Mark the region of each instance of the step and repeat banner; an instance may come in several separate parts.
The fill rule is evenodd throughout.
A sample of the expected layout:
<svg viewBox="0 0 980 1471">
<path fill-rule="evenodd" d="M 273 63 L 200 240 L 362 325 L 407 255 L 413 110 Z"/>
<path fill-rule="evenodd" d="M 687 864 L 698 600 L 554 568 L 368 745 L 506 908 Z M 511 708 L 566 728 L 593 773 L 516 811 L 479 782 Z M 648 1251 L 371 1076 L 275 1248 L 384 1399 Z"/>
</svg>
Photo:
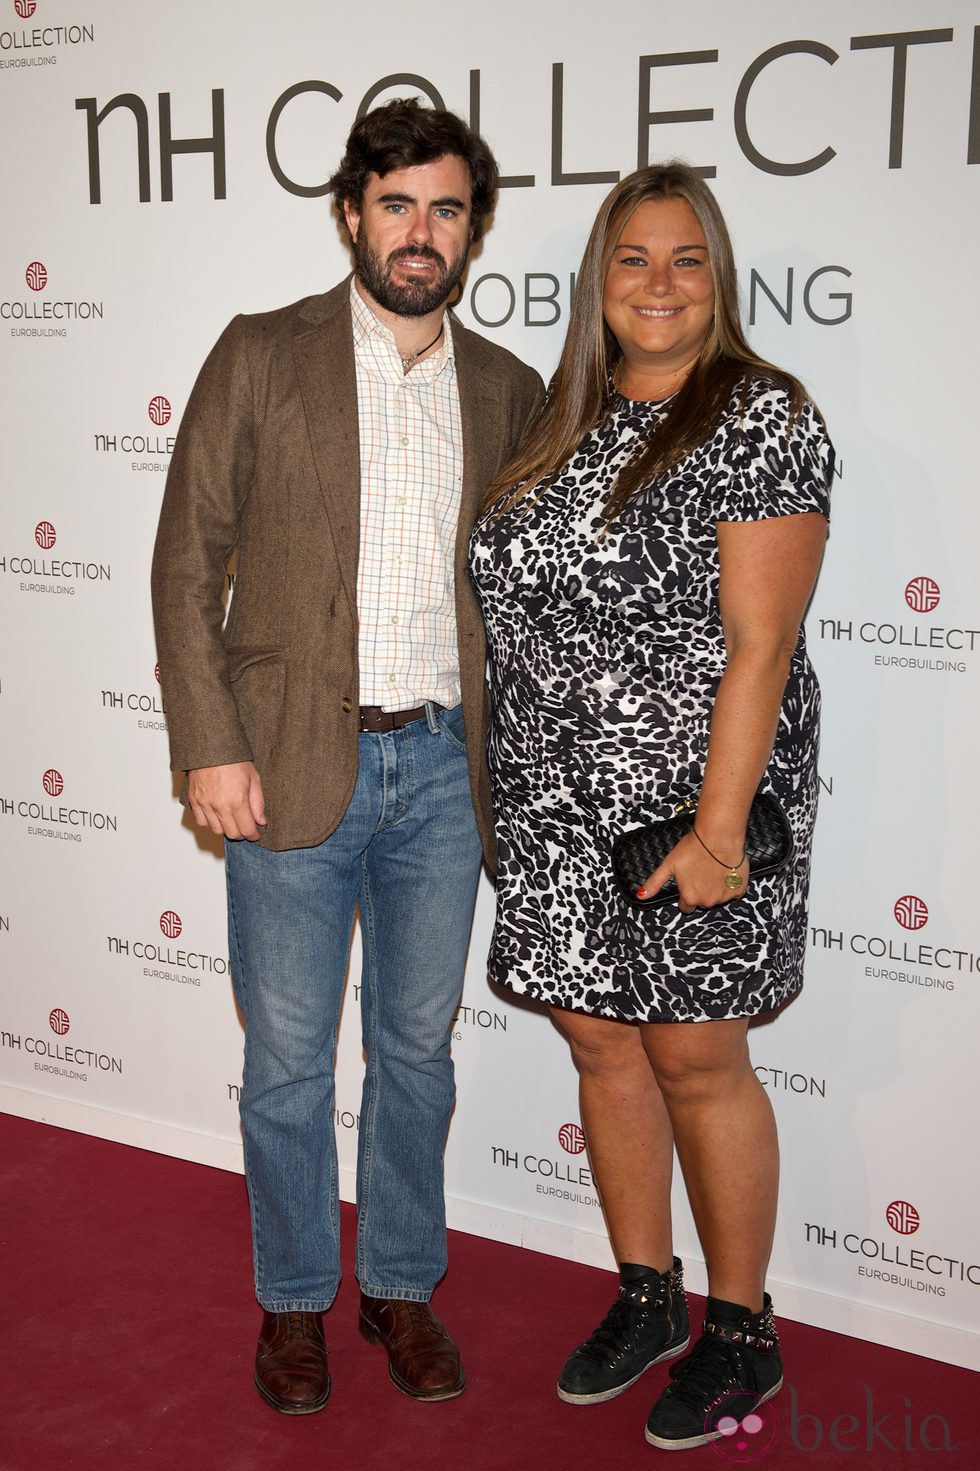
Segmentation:
<svg viewBox="0 0 980 1471">
<path fill-rule="evenodd" d="M 752 1029 L 753 1060 L 778 1114 L 785 1163 L 771 1289 L 783 1314 L 962 1363 L 976 1363 L 980 1272 L 976 1147 L 980 948 L 976 930 L 980 609 L 974 391 L 980 166 L 980 4 L 957 0 L 647 3 L 623 26 L 587 0 L 500 1 L 485 12 L 435 1 L 406 25 L 404 6 L 377 0 L 368 16 L 307 0 L 212 0 L 0 0 L 4 229 L 0 246 L 3 501 L 0 507 L 0 842 L 0 1105 L 8 1111 L 224 1167 L 241 1168 L 237 1105 L 243 1043 L 229 976 L 221 853 L 184 815 L 171 777 L 148 594 L 149 558 L 174 436 L 200 362 L 232 314 L 273 308 L 335 284 L 350 266 L 325 187 L 356 115 L 393 95 L 418 95 L 474 120 L 496 151 L 505 179 L 493 228 L 471 261 L 457 309 L 462 320 L 549 374 L 557 360 L 584 238 L 609 186 L 640 163 L 680 155 L 709 174 L 733 230 L 747 322 L 756 348 L 804 378 L 825 414 L 838 450 L 831 543 L 807 625 L 825 706 L 807 986 L 782 1016 Z M 450 1222 L 465 1229 L 596 1264 L 612 1265 L 583 1136 L 568 1051 L 544 1014 L 491 992 L 483 973 L 494 899 L 484 884 L 454 1040 L 460 1094 L 447 1159 Z M 356 1149 L 361 1068 L 356 944 L 340 1041 L 336 1122 L 348 1195 Z M 703 1286 L 696 1235 L 678 1189 L 678 1247 Z"/>
</svg>

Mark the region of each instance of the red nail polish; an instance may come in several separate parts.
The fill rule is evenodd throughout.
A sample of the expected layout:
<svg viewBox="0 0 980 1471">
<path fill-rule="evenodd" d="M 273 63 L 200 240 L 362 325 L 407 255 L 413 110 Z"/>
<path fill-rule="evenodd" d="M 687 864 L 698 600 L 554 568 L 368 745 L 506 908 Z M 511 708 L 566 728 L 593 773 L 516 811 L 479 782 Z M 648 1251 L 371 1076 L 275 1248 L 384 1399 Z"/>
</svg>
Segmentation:
<svg viewBox="0 0 980 1471">
<path fill-rule="evenodd" d="M 645 898 L 647 892 L 645 887 L 641 887 L 641 888 L 637 890 L 636 897 L 641 898 Z"/>
</svg>

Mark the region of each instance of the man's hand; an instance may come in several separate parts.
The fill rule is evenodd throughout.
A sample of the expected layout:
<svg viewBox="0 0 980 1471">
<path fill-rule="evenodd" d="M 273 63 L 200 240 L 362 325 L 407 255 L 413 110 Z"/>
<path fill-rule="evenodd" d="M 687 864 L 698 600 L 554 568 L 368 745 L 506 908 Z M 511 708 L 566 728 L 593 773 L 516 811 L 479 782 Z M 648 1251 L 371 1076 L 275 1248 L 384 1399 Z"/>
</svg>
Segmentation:
<svg viewBox="0 0 980 1471">
<path fill-rule="evenodd" d="M 197 824 L 208 827 L 214 833 L 233 840 L 242 839 L 257 841 L 261 835 L 258 829 L 266 824 L 264 797 L 258 771 L 250 761 L 196 769 L 188 772 L 188 801 Z"/>
</svg>

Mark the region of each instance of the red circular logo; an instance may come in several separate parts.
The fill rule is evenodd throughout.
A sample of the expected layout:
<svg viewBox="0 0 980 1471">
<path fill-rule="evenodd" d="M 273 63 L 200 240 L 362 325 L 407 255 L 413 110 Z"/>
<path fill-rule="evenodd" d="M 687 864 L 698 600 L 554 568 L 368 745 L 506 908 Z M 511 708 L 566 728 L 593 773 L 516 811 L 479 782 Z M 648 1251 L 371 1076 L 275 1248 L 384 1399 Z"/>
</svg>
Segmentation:
<svg viewBox="0 0 980 1471">
<path fill-rule="evenodd" d="M 48 550 L 54 547 L 57 539 L 56 529 L 50 521 L 42 520 L 36 525 L 34 533 L 37 545 L 44 550 Z"/>
<path fill-rule="evenodd" d="M 154 675 L 155 679 L 158 684 L 160 683 L 160 668 L 159 661 L 157 661 L 154 666 Z"/>
<path fill-rule="evenodd" d="M 166 425 L 172 416 L 172 409 L 169 400 L 160 394 L 151 399 L 148 405 L 148 414 L 152 423 L 157 426 Z"/>
<path fill-rule="evenodd" d="M 176 912 L 168 910 L 161 914 L 159 922 L 162 933 L 169 939 L 176 939 L 181 934 L 183 927 L 182 920 Z"/>
<path fill-rule="evenodd" d="M 925 926 L 929 917 L 929 910 L 924 901 L 913 895 L 906 895 L 899 898 L 894 905 L 894 917 L 902 927 L 909 930 L 918 930 Z"/>
<path fill-rule="evenodd" d="M 887 1206 L 885 1214 L 888 1225 L 897 1233 L 903 1235 L 910 1235 L 917 1231 L 920 1224 L 920 1215 L 916 1208 L 906 1201 L 897 1200 L 892 1202 Z"/>
<path fill-rule="evenodd" d="M 17 14 L 21 19 L 28 19 L 35 13 L 36 7 L 36 0 L 14 0 L 14 7 Z"/>
<path fill-rule="evenodd" d="M 68 1033 L 70 1026 L 70 1020 L 68 1014 L 61 1008 L 56 1007 L 50 1013 L 48 1018 L 50 1027 L 53 1032 L 59 1036 L 63 1036 Z"/>
<path fill-rule="evenodd" d="M 582 1153 L 586 1146 L 586 1138 L 583 1130 L 578 1124 L 567 1122 L 561 1126 L 558 1132 L 559 1142 L 564 1150 L 570 1154 L 576 1155 Z"/>
<path fill-rule="evenodd" d="M 44 789 L 49 796 L 57 796 L 61 794 L 64 788 L 64 781 L 60 772 L 53 768 L 45 771 L 42 778 L 42 782 Z"/>
<path fill-rule="evenodd" d="M 939 604 L 941 597 L 941 591 L 938 583 L 928 576 L 920 576 L 910 580 L 905 589 L 905 598 L 908 605 L 915 612 L 924 613 L 933 611 Z"/>
<path fill-rule="evenodd" d="M 37 260 L 27 266 L 25 273 L 26 283 L 32 291 L 40 291 L 47 285 L 48 275 L 45 265 Z"/>
</svg>

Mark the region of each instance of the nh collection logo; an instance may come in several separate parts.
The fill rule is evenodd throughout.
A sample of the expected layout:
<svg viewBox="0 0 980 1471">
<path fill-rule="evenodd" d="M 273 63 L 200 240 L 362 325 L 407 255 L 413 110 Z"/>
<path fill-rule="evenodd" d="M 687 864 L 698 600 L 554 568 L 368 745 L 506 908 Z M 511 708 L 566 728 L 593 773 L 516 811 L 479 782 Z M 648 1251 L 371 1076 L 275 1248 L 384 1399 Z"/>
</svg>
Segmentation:
<svg viewBox="0 0 980 1471">
<path fill-rule="evenodd" d="M 921 671 L 965 673 L 968 665 L 964 655 L 974 653 L 980 645 L 980 629 L 870 620 L 859 622 L 853 619 L 821 618 L 818 625 L 820 638 L 839 643 L 856 643 L 903 652 L 875 652 L 874 662 L 877 667 Z M 924 574 L 912 578 L 903 588 L 903 601 L 914 614 L 930 614 L 939 606 L 942 595 L 940 586 L 934 578 Z"/>
<path fill-rule="evenodd" d="M 879 169 L 902 169 L 905 134 L 914 130 L 917 142 L 924 124 L 918 109 L 904 106 L 906 70 L 924 86 L 916 59 L 926 43 L 942 80 L 936 92 L 947 161 L 970 165 L 980 163 L 980 143 L 973 118 L 965 125 L 974 78 L 965 20 L 954 41 L 954 27 L 860 35 L 831 32 L 840 50 L 818 38 L 781 40 L 776 31 L 766 36 L 764 49 L 754 56 L 722 51 L 709 29 L 700 36 L 701 50 L 645 54 L 623 52 L 622 61 L 639 72 L 635 103 L 624 112 L 625 134 L 618 142 L 603 123 L 607 111 L 602 72 L 590 65 L 578 66 L 566 83 L 563 62 L 552 62 L 550 77 L 541 73 L 543 136 L 537 138 L 525 127 L 522 145 L 550 162 L 550 183 L 565 186 L 610 185 L 621 179 L 620 169 L 580 169 L 564 126 L 565 116 L 585 120 L 585 129 L 605 138 L 605 146 L 625 159 L 636 145 L 635 168 L 645 168 L 653 155 L 675 152 L 670 126 L 698 120 L 702 141 L 697 167 L 709 179 L 719 171 L 712 159 L 731 142 L 754 169 L 781 179 L 805 176 L 833 163 L 842 140 L 835 116 L 840 87 L 827 87 L 827 68 L 837 66 L 835 75 L 855 100 L 869 95 L 869 79 L 890 63 L 896 82 L 888 118 L 869 124 L 882 139 L 875 154 Z M 93 206 L 102 203 L 100 127 L 109 121 L 108 133 L 116 140 L 113 113 L 122 108 L 129 112 L 130 195 L 143 204 L 152 203 L 151 143 L 158 143 L 160 199 L 173 201 L 175 155 L 200 154 L 211 157 L 214 200 L 227 198 L 224 89 L 211 88 L 211 134 L 175 139 L 171 119 L 176 116 L 199 116 L 207 101 L 201 91 L 143 97 L 130 88 L 113 96 L 77 97 L 74 105 L 84 116 L 89 197 Z M 271 106 L 264 128 L 266 163 L 280 187 L 301 198 L 326 196 L 330 181 L 299 181 L 291 176 L 285 142 L 278 137 L 282 115 L 294 102 L 307 109 L 314 101 L 341 136 L 391 88 L 391 75 L 370 81 L 362 95 L 356 77 L 341 74 L 288 84 Z M 798 74 L 805 91 L 790 95 L 783 111 L 791 116 L 801 95 L 816 118 L 815 153 L 789 160 L 780 139 L 786 130 L 783 117 L 760 127 L 753 103 L 755 85 L 773 86 L 772 68 L 789 89 Z M 712 107 L 663 112 L 657 99 L 666 68 L 686 68 L 669 88 L 702 103 L 712 99 L 723 75 L 734 93 L 734 108 L 718 112 Z M 411 87 L 436 108 L 466 84 L 466 73 L 436 78 L 412 74 Z M 469 72 L 470 122 L 474 129 L 494 133 L 482 109 L 482 70 Z M 502 178 L 504 187 L 535 187 L 539 176 L 525 171 Z M 847 319 L 849 301 L 831 315 L 811 310 L 816 321 Z M 822 266 L 807 280 L 810 288 L 822 273 L 850 274 L 841 266 Z M 726 140 L 708 141 L 721 125 Z M 157 136 L 151 137 L 151 120 L 159 117 Z M 782 70 L 799 66 L 803 58 L 806 73 Z"/>
<path fill-rule="evenodd" d="M 50 1013 L 48 1019 L 51 1030 L 58 1036 L 64 1036 L 70 1031 L 70 1019 L 66 1011 L 61 1008 L 56 1007 Z"/>
<path fill-rule="evenodd" d="M 858 1230 L 843 1231 L 838 1227 L 829 1227 L 822 1223 L 804 1223 L 805 1241 L 808 1246 L 842 1252 L 855 1259 L 857 1275 L 890 1286 L 902 1287 L 915 1293 L 945 1297 L 950 1283 L 980 1287 L 980 1264 L 928 1245 L 913 1245 L 907 1242 L 881 1239 L 881 1235 L 864 1234 Z M 887 1225 L 898 1237 L 911 1237 L 918 1231 L 921 1221 L 918 1209 L 905 1200 L 893 1200 L 881 1212 Z"/>
<path fill-rule="evenodd" d="M 101 689 L 101 702 L 103 709 L 138 712 L 147 717 L 138 720 L 138 729 L 150 731 L 164 732 L 168 729 L 165 718 L 165 706 L 160 688 L 159 661 L 153 667 L 154 682 L 158 687 L 150 692 L 143 692 L 105 689 Z"/>
<path fill-rule="evenodd" d="M 201 989 L 203 975 L 227 975 L 229 963 L 224 956 L 186 949 L 153 938 L 139 939 L 109 934 L 106 938 L 109 955 L 134 958 L 142 962 L 142 975 L 145 979 L 167 981 L 183 987 Z M 171 909 L 165 909 L 158 916 L 159 929 L 167 942 L 175 941 L 182 935 L 185 925 L 179 913 Z"/>
<path fill-rule="evenodd" d="M 499 1012 L 467 1005 L 460 1005 L 453 1019 L 453 1028 L 452 1037 L 454 1041 L 462 1041 L 465 1028 L 473 1028 L 482 1031 L 507 1031 L 507 1017 Z M 354 994 L 359 998 L 359 988 Z"/>
<path fill-rule="evenodd" d="M 929 911 L 924 901 L 913 895 L 905 895 L 898 899 L 894 906 L 894 915 L 899 924 L 907 930 L 916 931 L 922 929 L 928 921 Z"/>
<path fill-rule="evenodd" d="M 104 315 L 103 303 L 89 300 L 63 299 L 28 299 L 0 301 L 0 320 L 42 323 L 91 320 L 101 320 Z M 41 260 L 32 260 L 25 267 L 24 279 L 28 288 L 37 297 L 50 285 L 50 276 L 46 265 Z M 68 333 L 66 326 L 38 326 L 10 327 L 11 337 L 66 337 Z M 0 66 L 37 64 L 46 58 L 31 58 L 30 61 L 0 62 Z M 4 35 L 10 33 L 0 33 L 0 46 Z"/>
<path fill-rule="evenodd" d="M 586 1148 L 586 1138 L 583 1130 L 577 1123 L 567 1122 L 560 1127 L 558 1134 L 559 1143 L 566 1152 L 572 1155 L 581 1154 Z"/>
<path fill-rule="evenodd" d="M 599 1205 L 594 1177 L 589 1165 L 530 1153 L 524 1153 L 501 1146 L 491 1146 L 491 1161 L 494 1166 L 515 1170 L 524 1175 L 535 1177 L 534 1193 L 574 1204 L 581 1204 L 595 1207 Z M 567 1122 L 557 1130 L 557 1140 L 566 1154 L 580 1155 L 586 1147 L 584 1133 L 579 1124 Z"/>
<path fill-rule="evenodd" d="M 26 835 L 79 843 L 83 840 L 79 828 L 113 832 L 117 831 L 118 824 L 116 816 L 98 811 L 71 806 L 59 806 L 30 799 L 17 799 L 0 796 L 0 817 L 17 816 L 45 826 L 28 825 Z M 48 768 L 42 775 L 41 784 L 47 797 L 53 799 L 61 796 L 65 788 L 64 778 L 56 768 Z"/>
<path fill-rule="evenodd" d="M 111 580 L 111 567 L 107 564 L 54 558 L 27 556 L 10 556 L 0 553 L 0 574 L 9 573 L 15 575 L 44 579 L 40 581 L 21 581 L 19 591 L 24 592 L 76 596 L 76 582 L 107 582 Z M 51 521 L 44 519 L 36 524 L 33 530 L 34 541 L 41 552 L 50 552 L 58 541 L 57 529 Z"/>
<path fill-rule="evenodd" d="M 68 1013 L 62 1007 L 54 1007 L 48 1015 L 48 1025 L 55 1038 L 19 1033 L 0 1028 L 0 1048 L 15 1054 L 25 1053 L 33 1059 L 33 1071 L 66 1080 L 84 1083 L 89 1082 L 89 1073 L 81 1068 L 103 1073 L 123 1074 L 123 1062 L 122 1058 L 62 1041 L 72 1027 Z"/>
<path fill-rule="evenodd" d="M 932 991 L 934 995 L 952 995 L 957 987 L 956 977 L 980 976 L 980 953 L 958 946 L 945 937 L 928 941 L 906 937 L 860 932 L 851 933 L 822 926 L 810 926 L 809 943 L 811 948 L 829 952 L 839 951 L 842 959 L 847 953 L 877 964 L 865 964 L 863 974 L 869 979 L 900 983 Z M 931 917 L 927 902 L 915 894 L 905 894 L 896 899 L 890 911 L 891 918 L 904 930 L 915 934 L 925 928 Z"/>
<path fill-rule="evenodd" d="M 121 454 L 130 458 L 129 470 L 139 472 L 167 472 L 175 444 L 175 436 L 147 433 L 144 429 L 132 432 L 94 432 L 95 453 Z M 173 417 L 173 404 L 164 394 L 154 394 L 146 404 L 146 414 L 151 424 L 157 429 L 163 429 Z M 136 456 L 149 456 L 154 458 L 131 458 Z"/>
<path fill-rule="evenodd" d="M 938 605 L 941 599 L 941 590 L 938 583 L 930 577 L 920 576 L 910 580 L 905 589 L 905 599 L 909 607 L 915 612 L 924 613 L 933 611 Z"/>
<path fill-rule="evenodd" d="M 911 1235 L 917 1231 L 921 1222 L 918 1210 L 908 1202 L 900 1200 L 892 1201 L 887 1207 L 885 1213 L 888 1225 L 897 1233 L 903 1235 Z"/>
<path fill-rule="evenodd" d="M 0 66 L 5 69 L 55 65 L 58 59 L 53 53 L 55 48 L 67 45 L 72 46 L 94 42 L 94 27 L 91 23 L 65 25 L 38 25 L 31 29 L 11 30 L 0 30 L 0 53 L 14 53 L 13 57 L 0 61 Z M 12 0 L 14 12 L 20 20 L 28 20 L 34 17 L 37 7 L 36 0 Z M 41 51 L 50 54 L 34 55 L 29 53 Z"/>
</svg>

